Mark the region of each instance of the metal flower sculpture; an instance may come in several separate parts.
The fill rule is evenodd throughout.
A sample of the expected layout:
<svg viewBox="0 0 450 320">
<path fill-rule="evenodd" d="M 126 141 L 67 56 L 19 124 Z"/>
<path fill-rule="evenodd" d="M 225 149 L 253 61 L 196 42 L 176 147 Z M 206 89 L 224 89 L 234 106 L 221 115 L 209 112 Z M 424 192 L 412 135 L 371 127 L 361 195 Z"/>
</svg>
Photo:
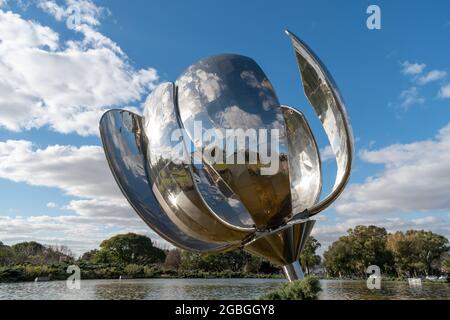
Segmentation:
<svg viewBox="0 0 450 320">
<path fill-rule="evenodd" d="M 292 41 L 302 77 L 305 93 L 323 125 L 337 160 L 337 174 L 335 186 L 330 194 L 321 199 L 322 177 L 320 156 L 315 139 L 303 114 L 291 107 L 280 105 L 271 84 L 259 66 L 250 58 L 238 55 L 221 55 L 207 58 L 188 68 L 175 83 L 165 83 L 158 86 L 148 98 L 143 117 L 125 110 L 111 110 L 102 117 L 100 124 L 101 137 L 110 168 L 123 193 L 139 216 L 164 239 L 181 249 L 198 252 L 217 252 L 240 248 L 282 267 L 289 281 L 302 278 L 303 274 L 298 259 L 315 223 L 311 218 L 331 205 L 342 192 L 350 176 L 353 150 L 352 133 L 340 94 L 327 70 L 307 45 L 291 33 L 287 32 Z M 210 142 L 215 139 L 204 137 L 212 130 L 225 136 L 229 129 L 239 129 L 243 132 L 261 132 L 265 138 L 273 138 L 276 129 L 280 133 L 275 146 L 259 136 L 255 148 L 246 144 L 232 143 L 220 148 L 220 144 L 209 150 L 199 136 Z M 264 162 L 270 151 L 270 159 L 277 159 L 276 171 L 266 174 L 268 162 Z M 235 161 L 242 150 L 244 162 Z"/>
</svg>

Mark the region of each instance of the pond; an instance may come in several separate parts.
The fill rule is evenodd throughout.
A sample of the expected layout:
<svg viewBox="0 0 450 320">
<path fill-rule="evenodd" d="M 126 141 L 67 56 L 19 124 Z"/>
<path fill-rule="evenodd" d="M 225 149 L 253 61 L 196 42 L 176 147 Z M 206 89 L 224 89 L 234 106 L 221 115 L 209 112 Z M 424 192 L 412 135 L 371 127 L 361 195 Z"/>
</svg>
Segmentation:
<svg viewBox="0 0 450 320">
<path fill-rule="evenodd" d="M 267 292 L 277 287 L 286 280 L 278 279 L 147 279 L 143 280 L 85 280 L 81 282 L 81 288 L 77 290 L 69 290 L 64 281 L 33 283 L 0 284 L 0 300 L 21 299 L 68 300 L 108 300 L 112 299 L 117 300 L 121 299 L 154 300 L 158 299 L 191 300 L 255 299 Z M 405 282 L 383 282 L 381 290 L 368 290 L 365 281 L 358 281 L 320 280 L 323 289 L 319 299 L 334 300 L 360 299 L 443 299 L 450 300 L 450 284 L 442 283 L 425 283 L 420 287 L 411 287 Z"/>
</svg>

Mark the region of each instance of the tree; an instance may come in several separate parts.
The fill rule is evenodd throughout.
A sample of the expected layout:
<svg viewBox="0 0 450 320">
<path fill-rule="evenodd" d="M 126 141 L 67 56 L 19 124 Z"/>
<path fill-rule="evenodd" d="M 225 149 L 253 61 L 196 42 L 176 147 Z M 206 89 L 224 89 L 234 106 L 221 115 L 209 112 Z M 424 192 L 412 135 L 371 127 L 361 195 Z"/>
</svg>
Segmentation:
<svg viewBox="0 0 450 320">
<path fill-rule="evenodd" d="M 23 242 L 12 246 L 11 248 L 13 252 L 14 256 L 15 263 L 21 264 L 22 263 L 43 263 L 45 259 L 44 258 L 44 252 L 46 248 L 43 245 L 36 242 Z"/>
<path fill-rule="evenodd" d="M 428 275 L 433 272 L 433 269 L 439 269 L 432 265 L 439 265 L 436 261 L 440 259 L 441 255 L 448 250 L 448 240 L 447 238 L 432 232 L 410 230 L 405 233 L 401 232 L 397 232 L 388 236 L 387 242 L 387 246 L 394 256 L 394 263 L 396 272 L 399 276 L 403 275 L 408 276 L 422 274 Z"/>
<path fill-rule="evenodd" d="M 13 262 L 16 264 L 22 264 L 26 263 L 35 264 L 54 264 L 62 262 L 73 261 L 73 255 L 67 247 L 63 246 L 45 246 L 39 243 L 35 242 L 24 242 L 12 246 L 11 248 L 13 256 Z"/>
<path fill-rule="evenodd" d="M 145 236 L 132 233 L 127 233 L 129 234 L 117 235 L 107 240 L 104 240 L 100 245 L 100 250 L 96 255 L 98 260 L 107 260 L 101 262 L 108 262 L 128 264 L 139 264 L 160 263 L 164 262 L 165 256 L 165 252 L 158 248 L 154 247 L 151 239 Z"/>
<path fill-rule="evenodd" d="M 348 229 L 348 235 L 342 237 L 331 245 L 324 255 L 325 261 L 325 266 L 331 275 L 357 275 L 363 277 L 366 275 L 366 269 L 371 265 L 376 265 L 380 267 L 383 273 L 389 271 L 392 264 L 392 255 L 386 247 L 387 235 L 387 231 L 383 228 L 372 226 L 357 226 L 353 229 Z"/>
<path fill-rule="evenodd" d="M 340 240 L 334 242 L 324 253 L 324 265 L 327 271 L 330 276 L 337 276 L 341 277 L 354 274 L 353 265 L 352 266 L 353 252 L 351 246 L 348 240 L 348 237 L 345 236 L 338 239 Z"/>
<path fill-rule="evenodd" d="M 280 271 L 268 262 L 258 257 L 255 257 L 241 250 L 232 251 L 221 253 L 211 253 L 207 254 L 187 252 L 185 251 L 181 252 L 180 270 L 198 270 L 208 272 L 216 272 L 229 271 L 238 272 L 261 273 L 265 273 L 269 274 Z"/>
<path fill-rule="evenodd" d="M 445 259 L 442 263 L 442 271 L 448 274 L 450 274 L 450 258 Z"/>
<path fill-rule="evenodd" d="M 387 237 L 387 233 L 386 229 L 375 226 L 359 226 L 349 230 L 349 238 L 352 248 L 356 270 L 360 276 L 365 276 L 367 268 L 371 265 L 376 265 L 380 267 L 383 272 L 388 271 L 392 263 L 392 255 L 387 249 L 386 245 Z"/>
<path fill-rule="evenodd" d="M 316 250 L 321 247 L 321 244 L 314 237 L 310 236 L 310 237 L 306 243 L 300 257 L 300 261 L 302 266 L 305 270 L 307 275 L 310 275 L 310 269 L 312 268 L 321 262 L 321 260 L 320 256 L 316 254 Z"/>
<path fill-rule="evenodd" d="M 250 256 L 246 253 L 240 250 L 236 250 L 223 253 L 211 254 L 192 253 L 188 252 L 183 252 L 181 256 L 181 263 L 180 265 L 183 270 L 199 270 L 207 272 L 219 272 L 228 270 L 237 272 L 243 270 Z"/>
<path fill-rule="evenodd" d="M 79 259 L 80 261 L 87 262 L 94 262 L 95 259 L 97 254 L 98 254 L 99 250 L 95 249 L 94 249 L 84 253 L 83 254 Z"/>
<path fill-rule="evenodd" d="M 13 262 L 13 253 L 10 247 L 5 245 L 1 242 L 0 243 L 0 266 L 4 266 L 9 265 Z"/>
</svg>

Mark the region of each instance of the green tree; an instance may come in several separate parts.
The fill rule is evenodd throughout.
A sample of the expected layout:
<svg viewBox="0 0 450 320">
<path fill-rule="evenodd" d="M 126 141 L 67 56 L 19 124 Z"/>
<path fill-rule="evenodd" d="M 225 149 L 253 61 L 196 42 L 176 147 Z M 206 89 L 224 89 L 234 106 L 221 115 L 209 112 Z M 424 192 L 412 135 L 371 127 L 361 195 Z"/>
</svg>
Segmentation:
<svg viewBox="0 0 450 320">
<path fill-rule="evenodd" d="M 83 254 L 79 259 L 80 261 L 87 262 L 94 262 L 95 259 L 98 254 L 99 250 L 95 249 L 94 249 L 84 253 Z"/>
<path fill-rule="evenodd" d="M 31 263 L 40 264 L 44 263 L 44 252 L 46 248 L 43 245 L 36 242 L 22 242 L 24 243 L 19 243 L 11 247 L 14 255 L 14 259 L 16 264 Z"/>
<path fill-rule="evenodd" d="M 324 253 L 324 265 L 327 271 L 330 276 L 338 276 L 340 277 L 352 275 L 354 271 L 352 263 L 353 255 L 352 248 L 347 236 L 345 236 L 340 238 L 331 245 Z"/>
<path fill-rule="evenodd" d="M 13 263 L 13 253 L 10 247 L 6 245 L 4 245 L 1 241 L 0 243 L 0 266 L 5 266 L 9 265 Z"/>
<path fill-rule="evenodd" d="M 23 264 L 27 263 L 34 264 L 53 264 L 62 262 L 73 261 L 73 256 L 71 252 L 67 247 L 63 246 L 45 246 L 39 243 L 35 242 L 24 242 L 12 246 L 11 248 L 13 256 L 13 262 L 16 264 Z"/>
<path fill-rule="evenodd" d="M 180 267 L 184 270 L 199 270 L 207 272 L 219 272 L 228 270 L 237 272 L 238 271 L 243 271 L 244 267 L 249 259 L 250 255 L 240 250 L 239 250 L 222 253 L 214 254 L 207 254 L 184 252 L 181 255 L 181 260 Z"/>
<path fill-rule="evenodd" d="M 279 269 L 263 259 L 251 255 L 241 250 L 236 250 L 223 253 L 215 253 L 205 254 L 182 251 L 180 258 L 180 270 L 197 270 L 207 272 L 220 272 L 225 271 L 242 272 L 257 273 L 272 274 L 280 271 Z"/>
<path fill-rule="evenodd" d="M 316 250 L 320 248 L 322 246 L 321 245 L 318 241 L 318 240 L 311 236 L 306 243 L 304 248 L 301 254 L 300 259 L 301 264 L 307 275 L 310 275 L 310 269 L 317 265 L 321 262 L 321 260 L 320 256 L 316 254 Z"/>
<path fill-rule="evenodd" d="M 158 248 L 154 247 L 151 239 L 145 236 L 132 233 L 127 233 L 129 234 L 117 235 L 107 240 L 104 240 L 100 245 L 100 249 L 96 254 L 95 260 L 99 262 L 107 262 L 127 264 L 141 264 L 160 263 L 164 262 L 165 256 L 165 252 Z"/>
<path fill-rule="evenodd" d="M 356 275 L 362 277 L 366 276 L 366 269 L 371 265 L 376 265 L 380 267 L 383 272 L 388 272 L 393 262 L 392 253 L 386 248 L 387 234 L 386 229 L 375 226 L 357 226 L 353 229 L 348 229 L 348 235 L 342 237 L 330 246 L 324 255 L 325 261 L 325 266 L 330 275 Z"/>
<path fill-rule="evenodd" d="M 442 263 L 442 271 L 448 274 L 450 274 L 450 258 L 445 259 Z"/>
<path fill-rule="evenodd" d="M 424 274 L 428 275 L 433 272 L 433 266 L 436 261 L 440 259 L 441 255 L 448 250 L 448 239 L 440 235 L 431 232 L 412 230 L 405 232 L 397 232 L 388 236 L 387 243 L 388 249 L 392 252 L 394 259 L 395 270 L 398 276 L 417 276 L 420 274 Z"/>
</svg>

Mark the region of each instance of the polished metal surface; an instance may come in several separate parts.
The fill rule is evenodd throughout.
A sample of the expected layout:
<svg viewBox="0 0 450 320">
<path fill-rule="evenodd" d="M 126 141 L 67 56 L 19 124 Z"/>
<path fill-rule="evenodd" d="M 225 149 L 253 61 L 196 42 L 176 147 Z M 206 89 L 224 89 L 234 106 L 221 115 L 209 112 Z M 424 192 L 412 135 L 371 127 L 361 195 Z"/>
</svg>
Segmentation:
<svg viewBox="0 0 450 320">
<path fill-rule="evenodd" d="M 168 216 L 182 231 L 193 236 L 198 239 L 218 243 L 229 242 L 238 244 L 248 236 L 249 231 L 232 228 L 232 225 L 225 222 L 205 204 L 194 183 L 190 158 L 185 151 L 180 154 L 172 154 L 177 151 L 177 146 L 185 147 L 182 140 L 172 140 L 172 133 L 181 128 L 177 118 L 174 99 L 175 88 L 172 83 L 162 84 L 155 89 L 147 100 L 144 116 L 143 125 L 144 132 L 148 140 L 148 146 L 146 147 L 148 163 L 148 173 L 153 182 L 153 190 L 162 203 Z"/>
<path fill-rule="evenodd" d="M 295 224 L 288 224 L 274 230 L 257 233 L 254 239 L 245 245 L 245 251 L 264 258 L 268 260 L 273 264 L 281 266 L 286 265 L 298 260 L 301 252 L 303 249 L 315 223 L 315 220 L 303 220 L 298 222 L 297 220 Z"/>
<path fill-rule="evenodd" d="M 181 120 L 189 136 L 194 140 L 195 132 L 194 126 L 195 122 L 201 123 L 204 130 L 216 129 L 222 131 L 229 129 L 256 130 L 264 129 L 268 130 L 277 129 L 281 132 L 279 148 L 280 165 L 276 174 L 265 176 L 258 173 L 261 163 L 253 164 L 225 164 L 207 163 L 215 169 L 239 198 L 247 209 L 258 229 L 263 229 L 277 225 L 286 219 L 292 217 L 289 171 L 287 164 L 287 156 L 288 148 L 285 136 L 285 125 L 279 102 L 269 80 L 259 66 L 250 58 L 238 55 L 219 55 L 202 60 L 188 68 L 176 82 L 178 89 L 178 104 Z M 266 141 L 258 142 L 258 149 L 251 149 L 246 144 L 245 151 L 251 153 L 258 153 L 259 147 L 265 147 Z M 233 157 L 239 151 L 236 143 L 234 150 L 226 149 L 226 158 Z M 201 149 L 204 142 L 197 140 L 193 142 L 197 149 Z M 225 150 L 217 150 L 218 154 Z"/>
<path fill-rule="evenodd" d="M 286 277 L 290 282 L 303 279 L 304 278 L 304 274 L 301 267 L 300 262 L 296 261 L 291 264 L 283 266 L 282 268 L 284 273 Z"/>
<path fill-rule="evenodd" d="M 108 162 L 116 181 L 124 195 L 134 209 L 143 220 L 149 226 L 163 238 L 173 244 L 185 250 L 205 252 L 226 250 L 232 246 L 228 243 L 216 244 L 200 241 L 181 231 L 168 217 L 165 211 L 162 210 L 151 188 L 152 183 L 146 173 L 145 152 L 142 147 L 142 118 L 134 113 L 122 110 L 110 110 L 102 118 L 100 122 L 100 129 L 103 145 Z"/>
<path fill-rule="evenodd" d="M 328 207 L 340 195 L 349 179 L 353 152 L 352 132 L 339 91 L 323 65 L 307 46 L 293 34 L 288 32 L 294 47 L 302 78 L 305 93 L 323 125 L 336 157 L 338 171 L 333 191 L 321 200 L 322 178 L 321 160 L 318 147 L 309 125 L 303 114 L 297 109 L 281 105 L 269 80 L 259 66 L 250 58 L 238 55 L 219 55 L 202 60 L 188 68 L 175 83 L 161 83 L 147 99 L 143 117 L 127 111 L 113 110 L 106 113 L 100 121 L 100 131 L 105 152 L 113 174 L 123 193 L 139 216 L 164 239 L 176 246 L 189 251 L 214 252 L 243 248 L 249 252 L 282 267 L 289 281 L 304 277 L 298 260 L 315 223 L 311 217 Z M 240 141 L 228 133 L 235 130 L 244 138 Z"/>
<path fill-rule="evenodd" d="M 294 213 L 301 213 L 316 204 L 319 200 L 322 187 L 322 182 L 321 161 L 317 144 L 310 128 L 303 114 L 295 109 L 285 106 L 281 107 L 285 119 L 287 131 L 287 137 L 289 149 L 289 164 L 291 184 L 292 205 Z"/>
<path fill-rule="evenodd" d="M 298 64 L 301 72 L 303 85 L 305 93 L 323 125 L 336 158 L 337 164 L 337 171 L 335 184 L 332 192 L 320 202 L 308 209 L 310 217 L 322 211 L 331 205 L 343 191 L 350 177 L 353 155 L 353 136 L 350 124 L 348 120 L 346 109 L 339 90 L 333 79 L 325 67 L 320 60 L 307 45 L 291 32 L 286 31 L 291 40 L 294 47 Z"/>
</svg>

